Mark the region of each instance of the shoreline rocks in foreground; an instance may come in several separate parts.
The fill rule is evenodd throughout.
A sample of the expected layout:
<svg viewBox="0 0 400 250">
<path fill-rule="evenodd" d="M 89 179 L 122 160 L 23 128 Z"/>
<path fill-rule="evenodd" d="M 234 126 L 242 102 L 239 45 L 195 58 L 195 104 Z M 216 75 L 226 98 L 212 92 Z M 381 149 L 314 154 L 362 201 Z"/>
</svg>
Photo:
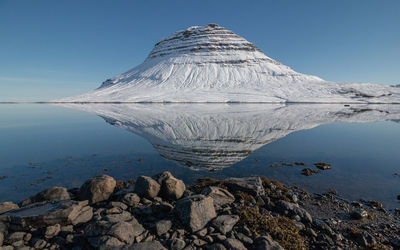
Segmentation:
<svg viewBox="0 0 400 250">
<path fill-rule="evenodd" d="M 17 205 L 11 202 L 0 203 L 0 249 L 177 249 L 220 249 L 392 249 L 400 249 L 400 225 L 399 216 L 386 212 L 380 203 L 375 201 L 350 203 L 331 193 L 312 195 L 297 187 L 288 187 L 278 182 L 256 176 L 218 180 L 207 178 L 199 179 L 197 183 L 186 187 L 182 180 L 176 178 L 167 171 L 152 177 L 141 176 L 135 181 L 126 182 L 116 181 L 110 176 L 104 175 L 89 179 L 78 189 L 67 190 L 62 187 L 49 188 L 26 200 Z"/>
</svg>

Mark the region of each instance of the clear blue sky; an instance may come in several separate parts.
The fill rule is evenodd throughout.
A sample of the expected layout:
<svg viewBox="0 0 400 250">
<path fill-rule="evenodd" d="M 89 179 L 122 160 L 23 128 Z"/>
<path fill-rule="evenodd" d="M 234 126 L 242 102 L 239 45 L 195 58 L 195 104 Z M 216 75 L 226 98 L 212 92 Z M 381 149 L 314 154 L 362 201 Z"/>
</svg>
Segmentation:
<svg viewBox="0 0 400 250">
<path fill-rule="evenodd" d="M 340 81 L 374 82 L 384 84 L 400 84 L 400 0 L 358 0 L 272 1 L 193 1 L 189 0 L 179 1 L 104 1 L 100 0 L 84 1 L 25 0 L 27 1 L 0 0 L 0 101 L 31 101 L 48 100 L 80 93 L 96 88 L 104 80 L 134 67 L 144 60 L 156 42 L 162 38 L 190 26 L 216 23 L 234 31 L 253 43 L 269 56 L 282 62 L 299 72 L 317 75 L 327 80 Z"/>
</svg>

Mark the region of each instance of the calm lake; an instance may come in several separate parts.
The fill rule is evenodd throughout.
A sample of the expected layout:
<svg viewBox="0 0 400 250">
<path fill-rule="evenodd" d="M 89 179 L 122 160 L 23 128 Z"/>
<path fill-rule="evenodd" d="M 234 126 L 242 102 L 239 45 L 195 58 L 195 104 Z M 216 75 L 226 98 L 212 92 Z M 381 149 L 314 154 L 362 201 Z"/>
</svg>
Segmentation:
<svg viewBox="0 0 400 250">
<path fill-rule="evenodd" d="M 78 187 L 88 178 L 104 173 L 119 179 L 134 179 L 141 175 L 151 175 L 167 170 L 188 184 L 193 183 L 198 178 L 207 176 L 217 178 L 263 175 L 292 186 L 296 185 L 309 191 L 321 193 L 333 188 L 340 196 L 350 200 L 375 200 L 383 202 L 386 208 L 392 209 L 400 206 L 397 196 L 400 192 L 400 105 L 326 105 L 242 104 L 72 104 L 58 105 L 36 104 L 0 104 L 0 201 L 19 201 L 48 187 L 55 186 Z M 316 169 L 315 162 L 331 163 L 332 168 L 310 176 L 301 175 L 301 170 L 305 168 Z M 297 166 L 293 162 L 304 162 L 307 166 Z"/>
</svg>

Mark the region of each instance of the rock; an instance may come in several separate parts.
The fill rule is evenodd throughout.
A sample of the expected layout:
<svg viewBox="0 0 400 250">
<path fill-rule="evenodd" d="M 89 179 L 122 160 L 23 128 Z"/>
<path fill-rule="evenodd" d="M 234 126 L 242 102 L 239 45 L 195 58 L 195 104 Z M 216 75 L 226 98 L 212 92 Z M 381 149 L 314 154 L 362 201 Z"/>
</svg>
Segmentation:
<svg viewBox="0 0 400 250">
<path fill-rule="evenodd" d="M 320 172 L 320 171 L 316 169 L 304 168 L 303 170 L 302 168 L 301 174 L 307 176 L 309 176 Z"/>
<path fill-rule="evenodd" d="M 14 210 L 19 208 L 20 207 L 16 204 L 12 202 L 4 202 L 0 203 L 0 214 L 2 214 L 9 211 Z"/>
<path fill-rule="evenodd" d="M 90 179 L 88 180 L 83 184 L 78 192 L 78 196 L 80 200 L 88 200 L 92 204 L 102 201 L 106 200 L 110 197 L 114 190 L 116 185 L 116 181 L 111 177 L 107 175 L 102 175 Z"/>
<path fill-rule="evenodd" d="M 253 240 L 249 237 L 242 233 L 237 233 L 236 236 L 236 238 L 242 242 L 247 245 L 249 245 L 253 244 Z"/>
<path fill-rule="evenodd" d="M 181 198 L 185 190 L 185 185 L 183 181 L 176 178 L 168 171 L 166 171 L 156 176 L 157 181 L 161 186 L 160 192 L 160 196 L 167 200 L 176 200 Z"/>
<path fill-rule="evenodd" d="M 149 177 L 145 176 L 140 176 L 137 180 L 136 184 L 135 185 L 135 192 L 141 197 L 149 198 L 153 198 L 157 196 L 160 190 L 160 186 L 156 181 Z"/>
<path fill-rule="evenodd" d="M 160 236 L 168 232 L 172 225 L 172 221 L 170 220 L 161 220 L 157 222 L 156 221 L 155 226 L 156 232 L 158 236 Z"/>
<path fill-rule="evenodd" d="M 312 223 L 312 218 L 310 214 L 304 209 L 298 206 L 300 205 L 297 204 L 288 202 L 283 200 L 279 200 L 276 205 L 276 210 L 277 208 L 278 212 L 283 213 L 286 215 L 292 216 L 296 215 L 300 216 L 302 222 L 307 223 Z"/>
<path fill-rule="evenodd" d="M 229 188 L 229 189 L 235 191 L 233 192 L 240 191 L 250 194 L 254 196 L 260 196 L 264 194 L 265 192 L 263 187 L 261 178 L 256 176 L 252 176 L 254 177 L 234 178 L 230 178 L 225 180 L 224 182 Z"/>
<path fill-rule="evenodd" d="M 254 244 L 254 246 L 253 244 L 255 250 L 284 250 L 284 249 L 280 244 L 273 240 L 269 237 L 265 236 L 263 236 L 255 239 Z"/>
<path fill-rule="evenodd" d="M 363 209 L 358 209 L 354 211 L 350 214 L 350 216 L 353 220 L 354 219 L 358 220 L 368 217 L 368 213 Z"/>
<path fill-rule="evenodd" d="M 177 216 L 185 226 L 193 232 L 195 232 L 201 229 L 211 220 L 216 217 L 216 214 L 213 203 L 213 199 L 211 197 L 207 197 L 203 195 L 194 195 L 178 200 L 176 203 L 175 209 Z"/>
<path fill-rule="evenodd" d="M 122 221 L 123 222 L 118 222 L 111 227 L 107 234 L 114 237 L 123 242 L 127 244 L 132 244 L 134 240 L 135 237 L 143 233 L 144 229 L 139 223 L 130 223 Z"/>
<path fill-rule="evenodd" d="M 227 238 L 223 243 L 228 250 L 247 250 L 247 249 L 243 244 L 242 242 L 236 239 L 232 238 Z"/>
<path fill-rule="evenodd" d="M 101 219 L 109 222 L 114 223 L 122 221 L 130 221 L 135 218 L 129 212 L 123 211 L 122 213 L 116 214 L 108 214 Z"/>
<path fill-rule="evenodd" d="M 22 202 L 21 201 L 21 206 L 25 206 L 35 202 L 48 201 L 54 201 L 67 200 L 71 199 L 71 198 L 66 188 L 62 187 L 52 187 L 42 191 L 34 196 Z"/>
<path fill-rule="evenodd" d="M 315 219 L 313 222 L 314 225 L 319 229 L 332 236 L 335 235 L 335 232 L 323 221 L 319 219 Z"/>
<path fill-rule="evenodd" d="M 207 244 L 207 241 L 200 239 L 195 239 L 194 241 L 193 239 L 193 244 L 198 247 L 201 247 Z"/>
<path fill-rule="evenodd" d="M 33 245 L 34 249 L 41 249 L 45 248 L 45 247 L 47 243 L 45 240 L 39 239 L 37 239 L 35 240 Z"/>
<path fill-rule="evenodd" d="M 214 204 L 215 209 L 219 209 L 223 206 L 227 204 L 232 204 L 230 203 L 234 202 L 235 198 L 228 190 L 218 187 L 212 186 L 210 186 L 203 189 L 202 194 L 213 198 Z"/>
<path fill-rule="evenodd" d="M 59 231 L 60 233 L 61 228 L 60 224 L 56 224 L 53 226 L 48 226 L 46 229 L 45 233 L 45 237 L 46 239 L 50 239 L 57 235 L 58 235 Z"/>
<path fill-rule="evenodd" d="M 139 204 L 140 200 L 140 197 L 135 193 L 129 193 L 127 194 L 123 197 L 122 202 L 129 206 L 134 207 Z"/>
<path fill-rule="evenodd" d="M 126 246 L 120 249 L 133 250 L 166 250 L 166 248 L 162 246 L 160 242 L 158 241 L 148 241 L 150 242 L 146 242 L 136 243 L 132 245 L 128 246 Z"/>
<path fill-rule="evenodd" d="M 209 250 L 226 250 L 226 248 L 223 244 L 217 243 L 211 245 L 206 249 Z"/>
<path fill-rule="evenodd" d="M 4 235 L 1 231 L 0 233 L 0 246 L 2 246 L 4 241 Z"/>
<path fill-rule="evenodd" d="M 181 239 L 174 239 L 170 241 L 169 249 L 172 250 L 179 250 L 183 249 L 186 245 L 185 241 Z"/>
<path fill-rule="evenodd" d="M 324 170 L 331 169 L 331 165 L 328 163 L 320 162 L 318 162 L 314 164 L 316 167 L 322 170 Z"/>
<path fill-rule="evenodd" d="M 108 205 L 109 207 L 116 208 L 120 210 L 122 213 L 122 210 L 127 210 L 128 206 L 125 204 L 121 202 L 117 202 L 113 201 L 114 202 L 110 202 Z"/>
<path fill-rule="evenodd" d="M 220 232 L 223 234 L 227 234 L 226 233 L 231 231 L 233 227 L 239 220 L 239 216 L 237 215 L 220 215 L 213 220 L 211 224 L 215 228 Z"/>
<path fill-rule="evenodd" d="M 110 249 L 121 249 L 125 244 L 117 239 L 117 238 L 107 235 L 97 237 L 88 239 L 89 244 L 96 248 L 97 249 L 105 249 L 103 250 Z"/>
<path fill-rule="evenodd" d="M 83 223 L 89 221 L 93 215 L 93 209 L 88 205 L 88 201 L 80 201 L 65 200 L 56 202 L 50 201 L 31 204 L 22 208 L 8 212 L 2 215 L 1 219 L 13 225 L 17 225 L 25 228 L 29 226 L 36 227 L 44 227 L 44 226 L 57 224 L 64 225 L 75 225 L 79 223 Z"/>
<path fill-rule="evenodd" d="M 27 233 L 23 232 L 15 232 L 11 233 L 11 234 L 7 236 L 7 243 L 12 244 L 15 242 L 22 241 L 24 241 L 24 238 Z"/>
</svg>

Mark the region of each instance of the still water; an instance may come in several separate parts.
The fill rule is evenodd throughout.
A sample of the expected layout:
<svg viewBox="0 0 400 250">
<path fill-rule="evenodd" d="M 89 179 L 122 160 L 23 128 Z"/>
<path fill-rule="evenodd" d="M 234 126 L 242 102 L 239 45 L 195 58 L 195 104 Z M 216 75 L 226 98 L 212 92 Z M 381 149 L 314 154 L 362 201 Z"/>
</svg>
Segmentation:
<svg viewBox="0 0 400 250">
<path fill-rule="evenodd" d="M 198 178 L 207 176 L 217 178 L 263 175 L 290 185 L 297 185 L 311 192 L 323 193 L 333 188 L 341 196 L 349 200 L 377 200 L 382 202 L 386 208 L 392 209 L 400 206 L 397 196 L 400 192 L 400 105 L 321 105 L 223 104 L 73 104 L 65 105 L 27 104 L 0 104 L 0 201 L 19 201 L 48 187 L 54 186 L 79 187 L 83 181 L 93 176 L 105 173 L 119 179 L 133 179 L 141 175 L 152 175 L 167 169 L 190 185 Z M 300 175 L 302 168 L 317 169 L 312 165 L 317 162 L 331 163 L 332 168 L 311 176 Z M 282 166 L 304 161 L 306 166 Z"/>
</svg>

